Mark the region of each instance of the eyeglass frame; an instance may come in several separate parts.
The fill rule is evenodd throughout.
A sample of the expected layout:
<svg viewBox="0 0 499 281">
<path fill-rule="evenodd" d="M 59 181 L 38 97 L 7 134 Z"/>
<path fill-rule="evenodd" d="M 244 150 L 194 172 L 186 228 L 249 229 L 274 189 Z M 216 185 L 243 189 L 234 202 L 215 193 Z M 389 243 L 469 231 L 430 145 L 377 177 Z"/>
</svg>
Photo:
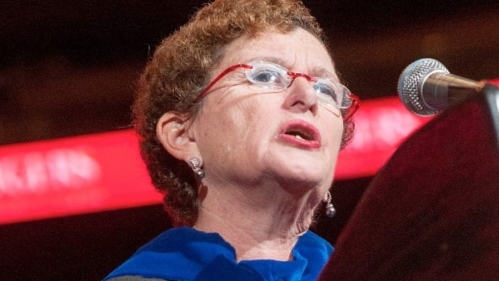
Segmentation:
<svg viewBox="0 0 499 281">
<path fill-rule="evenodd" d="M 241 63 L 230 66 L 223 71 L 212 80 L 207 86 L 202 89 L 198 95 L 194 100 L 194 104 L 203 98 L 208 95 L 209 90 L 220 80 L 228 74 L 238 69 L 239 68 L 243 68 L 247 70 L 252 69 L 254 66 L 250 64 L 245 64 Z M 346 97 L 351 99 L 352 103 L 348 107 L 344 108 L 338 107 L 343 116 L 343 111 L 347 111 L 343 119 L 344 123 L 345 122 L 350 120 L 358 109 L 360 105 L 360 98 L 354 94 L 350 92 L 344 85 L 343 87 L 348 90 Z M 307 74 L 296 72 L 289 70 L 284 67 L 279 65 L 281 67 L 287 71 L 287 75 L 291 78 L 291 81 L 287 87 L 279 91 L 283 91 L 291 86 L 295 79 L 299 77 L 305 78 L 309 82 L 316 82 L 318 78 L 307 75 Z M 275 63 L 269 63 L 275 65 Z M 245 79 L 248 80 L 248 78 Z"/>
</svg>

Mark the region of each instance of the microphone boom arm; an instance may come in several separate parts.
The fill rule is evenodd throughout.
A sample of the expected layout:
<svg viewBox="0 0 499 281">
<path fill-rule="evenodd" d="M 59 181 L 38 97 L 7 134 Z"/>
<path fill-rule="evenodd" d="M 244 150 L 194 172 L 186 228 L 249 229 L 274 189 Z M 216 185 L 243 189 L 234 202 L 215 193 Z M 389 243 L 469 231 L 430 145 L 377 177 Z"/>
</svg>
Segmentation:
<svg viewBox="0 0 499 281">
<path fill-rule="evenodd" d="M 471 95 L 481 92 L 485 83 L 476 81 L 451 74 L 446 73 L 437 70 L 427 75 L 420 83 L 420 89 L 421 93 L 428 93 L 423 96 L 423 102 L 428 106 L 436 110 L 443 110 L 468 97 Z"/>
</svg>

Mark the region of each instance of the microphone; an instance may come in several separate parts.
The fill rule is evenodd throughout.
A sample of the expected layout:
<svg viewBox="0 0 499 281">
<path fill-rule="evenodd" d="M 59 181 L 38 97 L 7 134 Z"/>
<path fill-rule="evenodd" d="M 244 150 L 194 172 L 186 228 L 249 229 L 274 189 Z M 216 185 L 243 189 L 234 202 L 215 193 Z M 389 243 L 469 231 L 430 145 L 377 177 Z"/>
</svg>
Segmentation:
<svg viewBox="0 0 499 281">
<path fill-rule="evenodd" d="M 412 63 L 403 70 L 398 82 L 398 94 L 404 105 L 413 113 L 422 116 L 430 116 L 435 114 L 470 96 L 481 92 L 486 82 L 479 82 L 451 74 L 443 64 L 436 60 L 429 58 L 423 58 Z"/>
</svg>

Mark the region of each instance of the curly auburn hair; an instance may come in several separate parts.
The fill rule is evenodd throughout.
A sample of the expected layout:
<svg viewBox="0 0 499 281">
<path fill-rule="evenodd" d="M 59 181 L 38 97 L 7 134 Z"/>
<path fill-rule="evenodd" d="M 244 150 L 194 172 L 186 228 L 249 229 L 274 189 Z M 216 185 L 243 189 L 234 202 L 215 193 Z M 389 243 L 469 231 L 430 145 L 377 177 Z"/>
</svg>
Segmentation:
<svg viewBox="0 0 499 281">
<path fill-rule="evenodd" d="M 133 108 L 135 129 L 139 134 L 142 158 L 145 162 L 155 187 L 164 194 L 165 207 L 175 226 L 195 224 L 199 204 L 196 181 L 193 172 L 186 163 L 175 158 L 166 151 L 156 137 L 156 128 L 158 120 L 165 112 L 174 111 L 193 117 L 199 109 L 199 104 L 194 104 L 194 99 L 202 88 L 209 82 L 210 72 L 222 58 L 225 46 L 244 35 L 253 37 L 270 27 L 284 33 L 300 28 L 308 31 L 327 46 L 323 31 L 303 3 L 297 0 L 216 0 L 215 2 L 200 9 L 189 22 L 163 41 L 157 48 L 140 79 L 135 103 Z M 348 121 L 345 125 L 342 148 L 349 141 L 353 132 L 353 123 Z"/>
</svg>

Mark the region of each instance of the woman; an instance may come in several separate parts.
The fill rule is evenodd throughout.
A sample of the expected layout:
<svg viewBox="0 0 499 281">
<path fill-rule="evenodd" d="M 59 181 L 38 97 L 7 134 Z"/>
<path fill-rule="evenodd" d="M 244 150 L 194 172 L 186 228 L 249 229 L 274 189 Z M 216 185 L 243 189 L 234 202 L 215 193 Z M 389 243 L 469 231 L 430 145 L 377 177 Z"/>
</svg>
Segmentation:
<svg viewBox="0 0 499 281">
<path fill-rule="evenodd" d="M 332 245 L 308 230 L 317 210 L 324 200 L 331 215 L 333 211 L 328 190 L 332 183 L 338 152 L 351 136 L 353 126 L 348 120 L 355 109 L 353 97 L 340 82 L 318 24 L 301 2 L 292 0 L 219 0 L 200 10 L 188 24 L 162 42 L 143 74 L 139 95 L 134 108 L 137 129 L 141 137 L 142 153 L 155 186 L 164 193 L 166 209 L 177 227 L 165 232 L 143 247 L 130 259 L 108 276 L 107 280 L 315 280 L 332 252 Z"/>
</svg>

